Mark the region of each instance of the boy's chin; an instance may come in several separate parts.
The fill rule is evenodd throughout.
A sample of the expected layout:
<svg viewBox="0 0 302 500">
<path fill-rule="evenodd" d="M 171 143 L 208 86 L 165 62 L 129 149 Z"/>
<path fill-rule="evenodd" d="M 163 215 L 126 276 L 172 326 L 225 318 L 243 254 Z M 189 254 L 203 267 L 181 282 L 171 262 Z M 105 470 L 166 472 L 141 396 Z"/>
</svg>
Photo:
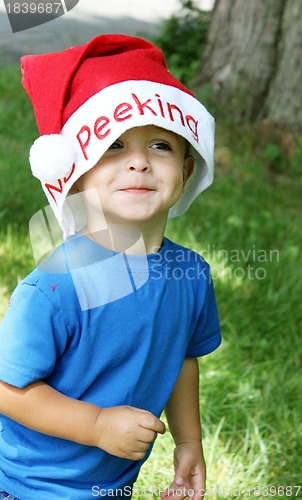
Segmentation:
<svg viewBox="0 0 302 500">
<path fill-rule="evenodd" d="M 164 222 L 167 220 L 168 214 L 168 210 L 160 211 L 153 211 L 149 209 L 144 209 L 141 207 L 135 207 L 137 208 L 126 209 L 128 208 L 122 209 L 120 213 L 112 214 L 105 214 L 105 219 L 108 224 L 126 226 L 136 226 L 140 224 L 151 224 L 158 223 L 160 220 Z"/>
</svg>

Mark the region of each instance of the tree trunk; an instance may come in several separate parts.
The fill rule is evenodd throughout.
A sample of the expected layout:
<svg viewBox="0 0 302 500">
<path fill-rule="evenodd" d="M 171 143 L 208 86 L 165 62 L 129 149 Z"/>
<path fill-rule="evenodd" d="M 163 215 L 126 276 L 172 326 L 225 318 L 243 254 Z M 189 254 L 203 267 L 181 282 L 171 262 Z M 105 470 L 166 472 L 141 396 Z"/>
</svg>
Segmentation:
<svg viewBox="0 0 302 500">
<path fill-rule="evenodd" d="M 203 53 L 200 72 L 196 82 L 197 88 L 206 82 L 211 84 L 215 95 L 224 113 L 231 114 L 236 121 L 252 121 L 262 119 L 279 123 L 289 128 L 302 131 L 302 68 L 301 63 L 302 49 L 302 0 L 216 0 L 208 36 L 206 47 Z"/>
<path fill-rule="evenodd" d="M 278 48 L 278 63 L 276 75 L 270 83 L 269 91 L 264 108 L 264 115 L 273 121 L 286 124 L 289 127 L 298 131 L 302 132 L 302 2 L 299 0 L 287 0 L 283 15 L 281 29 L 282 36 L 280 38 Z"/>
</svg>

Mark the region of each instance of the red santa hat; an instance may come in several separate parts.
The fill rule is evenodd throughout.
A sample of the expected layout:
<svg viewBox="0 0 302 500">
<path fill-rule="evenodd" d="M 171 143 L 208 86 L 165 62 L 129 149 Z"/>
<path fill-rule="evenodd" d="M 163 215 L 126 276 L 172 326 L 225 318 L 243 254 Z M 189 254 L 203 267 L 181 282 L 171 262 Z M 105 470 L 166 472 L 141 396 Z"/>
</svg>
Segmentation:
<svg viewBox="0 0 302 500">
<path fill-rule="evenodd" d="M 195 160 L 195 171 L 188 181 L 180 199 L 170 210 L 169 216 L 173 217 L 184 212 L 198 194 L 213 182 L 214 119 L 191 92 L 169 73 L 162 52 L 155 46 L 144 39 L 123 35 L 108 34 L 98 36 L 85 45 L 72 47 L 60 52 L 22 57 L 22 82 L 32 102 L 40 134 L 30 150 L 30 162 L 33 175 L 40 179 L 46 195 L 65 236 L 75 233 L 75 225 L 66 198 L 71 187 L 80 176 L 93 167 L 113 142 L 127 130 L 134 127 L 152 124 L 177 133 L 189 141 Z"/>
</svg>

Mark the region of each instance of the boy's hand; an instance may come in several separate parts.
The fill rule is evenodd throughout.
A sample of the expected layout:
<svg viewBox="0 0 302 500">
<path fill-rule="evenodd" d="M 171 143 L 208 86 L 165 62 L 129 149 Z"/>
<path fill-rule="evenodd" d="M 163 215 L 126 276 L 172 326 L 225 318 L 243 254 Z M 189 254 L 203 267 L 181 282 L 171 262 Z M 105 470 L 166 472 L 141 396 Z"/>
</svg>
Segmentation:
<svg viewBox="0 0 302 500">
<path fill-rule="evenodd" d="M 204 498 L 205 490 L 206 467 L 203 455 L 202 447 L 200 442 L 190 442 L 177 445 L 174 452 L 174 458 L 175 474 L 173 482 L 171 484 L 161 496 L 162 499 L 171 498 L 182 500 L 187 498 L 190 500 L 200 500 Z"/>
<path fill-rule="evenodd" d="M 118 406 L 116 407 L 104 408 L 100 409 L 93 432 L 94 434 L 94 445 L 115 456 L 133 460 L 140 460 L 144 458 L 151 443 L 155 441 L 158 433 L 164 434 L 166 429 L 164 423 L 151 413 L 147 411 L 129 406 Z"/>
</svg>

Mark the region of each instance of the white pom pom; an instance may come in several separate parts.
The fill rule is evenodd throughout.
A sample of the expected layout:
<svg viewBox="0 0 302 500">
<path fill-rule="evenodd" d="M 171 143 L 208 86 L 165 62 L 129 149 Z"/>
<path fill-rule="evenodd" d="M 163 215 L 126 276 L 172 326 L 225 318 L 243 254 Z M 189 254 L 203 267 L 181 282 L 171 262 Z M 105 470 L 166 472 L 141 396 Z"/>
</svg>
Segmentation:
<svg viewBox="0 0 302 500">
<path fill-rule="evenodd" d="M 42 135 L 34 142 L 31 148 L 29 157 L 31 168 L 33 175 L 43 182 L 51 182 L 68 176 L 75 161 L 75 151 L 71 143 L 64 137 L 58 134 Z"/>
</svg>

